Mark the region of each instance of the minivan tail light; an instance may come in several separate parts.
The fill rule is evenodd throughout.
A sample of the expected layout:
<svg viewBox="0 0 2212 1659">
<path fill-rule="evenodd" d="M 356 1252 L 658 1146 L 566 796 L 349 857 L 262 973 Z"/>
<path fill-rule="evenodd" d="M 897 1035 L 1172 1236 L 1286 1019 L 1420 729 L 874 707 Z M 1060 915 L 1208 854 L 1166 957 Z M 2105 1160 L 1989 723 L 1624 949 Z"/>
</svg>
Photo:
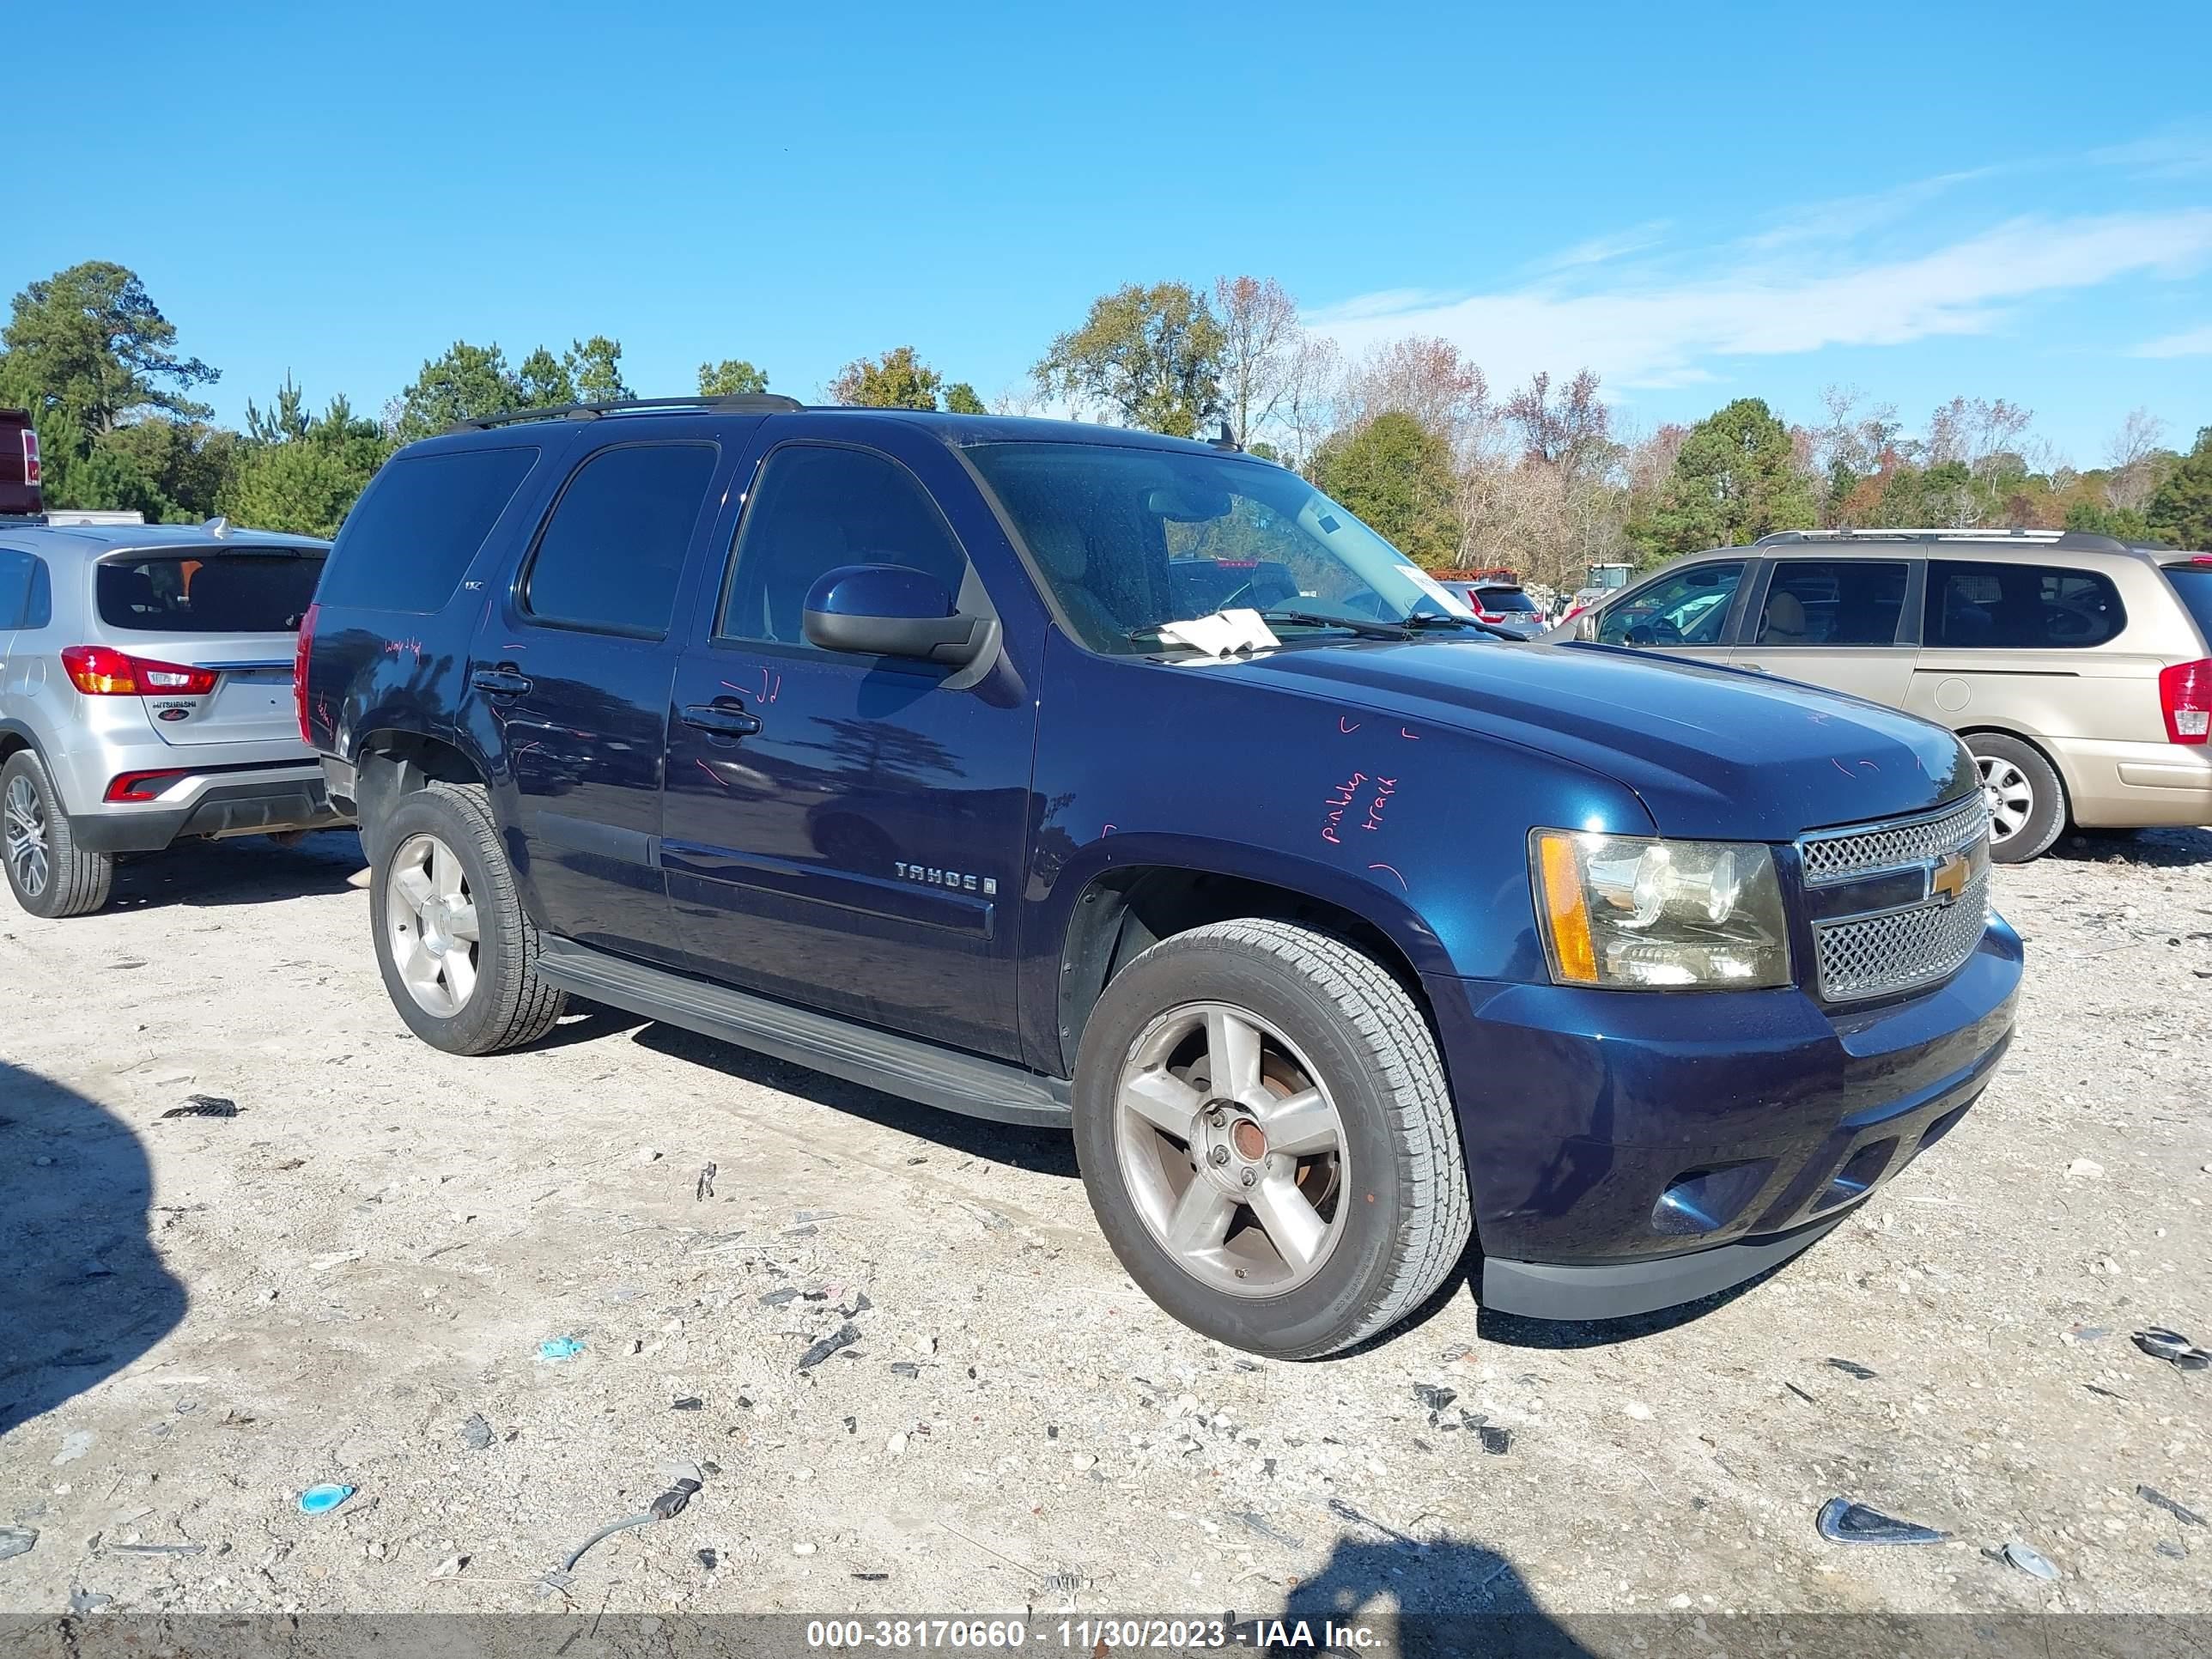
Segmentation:
<svg viewBox="0 0 2212 1659">
<path fill-rule="evenodd" d="M 308 718 L 307 684 L 308 670 L 319 606 L 311 602 L 301 615 L 297 635 L 294 665 L 295 715 L 302 742 L 312 747 L 316 741 Z"/>
<path fill-rule="evenodd" d="M 89 696 L 200 696 L 211 694 L 216 688 L 219 674 L 210 670 L 134 657 L 105 646 L 77 646 L 64 648 L 60 654 L 70 681 L 81 693 Z"/>
<path fill-rule="evenodd" d="M 37 435 L 33 429 L 27 428 L 21 433 L 25 485 L 38 489 L 42 483 L 42 470 Z"/>
<path fill-rule="evenodd" d="M 2159 683 L 2161 705 L 2170 740 L 2175 744 L 2204 744 L 2212 732 L 2212 659 L 2169 666 L 2160 672 Z"/>
</svg>

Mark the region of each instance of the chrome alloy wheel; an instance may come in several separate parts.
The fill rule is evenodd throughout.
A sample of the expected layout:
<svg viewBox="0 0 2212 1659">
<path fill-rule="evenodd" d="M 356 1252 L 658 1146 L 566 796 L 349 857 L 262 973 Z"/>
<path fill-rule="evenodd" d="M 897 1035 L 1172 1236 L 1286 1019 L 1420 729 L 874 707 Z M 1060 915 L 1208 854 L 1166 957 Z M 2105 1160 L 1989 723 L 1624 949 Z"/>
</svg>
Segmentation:
<svg viewBox="0 0 2212 1659">
<path fill-rule="evenodd" d="M 1115 1149 L 1123 1182 L 1146 1229 L 1182 1269 L 1213 1289 L 1249 1297 L 1280 1295 L 1303 1284 L 1322 1267 L 1344 1231 L 1347 1146 L 1342 1117 L 1313 1067 L 1283 1034 L 1249 1011 L 1216 1002 L 1183 1004 L 1155 1018 L 1132 1046 L 1117 1086 L 1114 1119 Z"/>
<path fill-rule="evenodd" d="M 5 854 L 9 866 L 24 896 L 34 898 L 44 893 L 51 874 L 47 823 L 43 804 L 30 776 L 19 775 L 9 782 L 0 820 L 4 823 Z"/>
<path fill-rule="evenodd" d="M 441 1018 L 455 1017 L 468 1003 L 477 985 L 479 926 L 474 902 L 459 856 L 434 835 L 417 834 L 401 844 L 390 866 L 386 888 L 386 923 L 392 960 L 410 995 L 424 1011 Z"/>
<path fill-rule="evenodd" d="M 2001 757 L 1983 756 L 1976 757 L 1991 823 L 1990 836 L 1992 846 L 2007 841 L 2021 830 L 2035 808 L 2032 782 L 2019 765 Z"/>
</svg>

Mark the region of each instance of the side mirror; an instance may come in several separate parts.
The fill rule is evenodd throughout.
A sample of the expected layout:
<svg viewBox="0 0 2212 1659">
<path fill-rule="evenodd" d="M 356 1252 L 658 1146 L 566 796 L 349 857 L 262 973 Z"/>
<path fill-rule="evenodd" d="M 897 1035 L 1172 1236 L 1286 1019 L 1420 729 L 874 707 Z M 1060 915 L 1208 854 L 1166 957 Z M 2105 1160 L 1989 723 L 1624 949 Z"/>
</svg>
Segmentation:
<svg viewBox="0 0 2212 1659">
<path fill-rule="evenodd" d="M 992 619 L 958 614 L 951 596 L 936 578 L 910 567 L 865 563 L 834 568 L 814 582 L 804 603 L 803 631 L 808 641 L 823 649 L 863 654 L 915 659 L 952 665 L 969 665 L 982 653 L 996 633 Z"/>
</svg>

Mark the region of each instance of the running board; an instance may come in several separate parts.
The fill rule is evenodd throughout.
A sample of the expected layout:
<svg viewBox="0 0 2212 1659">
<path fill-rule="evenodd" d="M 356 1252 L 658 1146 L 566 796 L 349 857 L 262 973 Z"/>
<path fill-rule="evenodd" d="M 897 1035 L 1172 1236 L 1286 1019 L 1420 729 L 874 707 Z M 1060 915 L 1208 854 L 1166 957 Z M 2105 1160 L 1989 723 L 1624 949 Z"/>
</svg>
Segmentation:
<svg viewBox="0 0 2212 1659">
<path fill-rule="evenodd" d="M 631 961 L 568 941 L 548 939 L 541 945 L 537 970 L 546 981 L 586 999 L 962 1115 L 1010 1124 L 1068 1127 L 1071 1119 L 1067 1085 L 1009 1065 Z"/>
</svg>

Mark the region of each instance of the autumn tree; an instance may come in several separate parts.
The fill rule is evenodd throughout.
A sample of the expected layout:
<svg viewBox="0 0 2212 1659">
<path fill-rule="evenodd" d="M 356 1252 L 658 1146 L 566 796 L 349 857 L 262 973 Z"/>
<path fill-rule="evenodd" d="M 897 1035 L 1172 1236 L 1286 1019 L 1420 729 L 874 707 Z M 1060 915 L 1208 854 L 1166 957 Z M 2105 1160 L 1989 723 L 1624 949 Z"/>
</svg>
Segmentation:
<svg viewBox="0 0 2212 1659">
<path fill-rule="evenodd" d="M 1450 452 L 1446 441 L 1404 411 L 1389 410 L 1355 428 L 1340 432 L 1323 442 L 1315 456 L 1315 483 L 1414 562 L 1434 568 L 1449 567 L 1456 561 L 1462 539 Z"/>
<path fill-rule="evenodd" d="M 1340 416 L 1345 425 L 1357 426 L 1389 410 L 1407 414 L 1424 428 L 1443 440 L 1454 452 L 1462 453 L 1475 441 L 1492 414 L 1487 379 L 1479 366 L 1463 357 L 1453 343 L 1439 337 L 1408 337 L 1373 349 L 1346 372 L 1340 396 Z"/>
<path fill-rule="evenodd" d="M 1611 464 L 1618 450 L 1610 435 L 1610 412 L 1599 396 L 1600 380 L 1595 374 L 1585 368 L 1553 398 L 1550 393 L 1551 378 L 1547 373 L 1535 373 L 1528 386 L 1512 394 L 1502 407 L 1503 420 L 1521 437 L 1524 459 L 1559 467 L 1571 477 L 1590 477 Z"/>
<path fill-rule="evenodd" d="M 2172 466 L 2151 500 L 2146 514 L 2152 533 L 2175 547 L 2193 550 L 2212 550 L 2212 427 L 2200 428 L 2191 450 Z"/>
<path fill-rule="evenodd" d="M 942 374 L 920 361 L 914 347 L 905 344 L 888 350 L 880 359 L 859 358 L 848 363 L 827 388 L 831 402 L 853 406 L 936 410 Z"/>
<path fill-rule="evenodd" d="M 1685 438 L 1671 473 L 1656 501 L 1629 529 L 1630 538 L 1650 554 L 1663 555 L 1747 544 L 1777 530 L 1812 527 L 1818 519 L 1811 486 L 1797 467 L 1789 432 L 1762 399 L 1742 398 L 1696 424 Z"/>
<path fill-rule="evenodd" d="M 1246 276 L 1217 277 L 1212 289 L 1212 306 L 1219 319 L 1221 339 L 1219 363 L 1222 408 L 1236 441 L 1249 448 L 1257 434 L 1276 414 L 1286 390 L 1301 331 L 1296 302 L 1277 281 Z"/>
<path fill-rule="evenodd" d="M 724 397 L 757 394 L 768 391 L 769 376 L 748 361 L 726 359 L 717 362 L 702 362 L 697 372 L 698 393 L 703 397 Z"/>
<path fill-rule="evenodd" d="M 1221 407 L 1220 369 L 1224 342 L 1221 328 L 1203 296 L 1185 283 L 1167 281 L 1148 287 L 1133 283 L 1093 301 L 1083 326 L 1057 337 L 1031 372 L 1042 392 L 1079 404 L 1103 404 L 1131 424 L 1161 433 L 1188 437 Z"/>
</svg>

